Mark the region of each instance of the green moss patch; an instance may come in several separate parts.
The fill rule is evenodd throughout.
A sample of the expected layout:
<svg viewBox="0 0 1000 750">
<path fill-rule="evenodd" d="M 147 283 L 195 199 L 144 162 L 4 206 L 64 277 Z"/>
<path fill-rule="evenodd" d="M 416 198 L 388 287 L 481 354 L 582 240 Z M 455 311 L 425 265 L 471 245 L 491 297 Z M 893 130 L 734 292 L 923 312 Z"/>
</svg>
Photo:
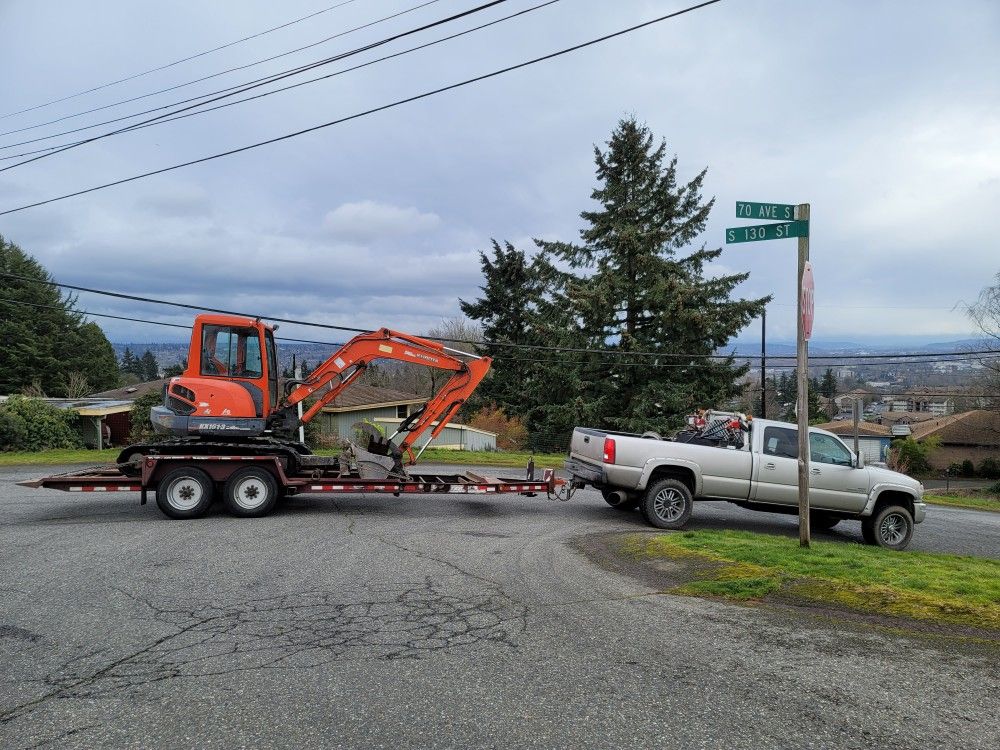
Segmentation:
<svg viewBox="0 0 1000 750">
<path fill-rule="evenodd" d="M 693 531 L 652 535 L 635 535 L 627 539 L 622 550 L 638 558 L 697 558 L 704 564 L 694 569 L 694 579 L 675 587 L 671 592 L 746 601 L 776 595 L 875 613 L 1000 631 L 1000 561 L 973 557 L 921 552 L 896 552 L 862 545 L 814 541 L 809 549 L 800 548 L 798 539 L 739 531 Z"/>
</svg>

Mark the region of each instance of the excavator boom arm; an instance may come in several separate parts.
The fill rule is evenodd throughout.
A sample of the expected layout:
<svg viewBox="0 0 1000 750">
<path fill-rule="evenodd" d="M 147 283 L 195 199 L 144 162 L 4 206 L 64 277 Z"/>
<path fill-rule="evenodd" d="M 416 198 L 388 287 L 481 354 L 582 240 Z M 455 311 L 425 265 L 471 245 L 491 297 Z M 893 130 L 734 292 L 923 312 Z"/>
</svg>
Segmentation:
<svg viewBox="0 0 1000 750">
<path fill-rule="evenodd" d="M 339 349 L 313 371 L 307 379 L 292 389 L 284 401 L 284 408 L 293 407 L 305 399 L 321 391 L 317 399 L 302 415 L 301 422 L 306 424 L 328 403 L 334 399 L 362 374 L 367 364 L 380 359 L 389 359 L 453 371 L 453 375 L 426 404 L 399 447 L 412 455 L 411 447 L 417 439 L 434 422 L 438 423 L 432 431 L 431 438 L 436 437 L 485 376 L 491 365 L 490 357 L 475 358 L 467 363 L 449 353 L 442 344 L 384 328 L 377 331 L 358 335 Z"/>
</svg>

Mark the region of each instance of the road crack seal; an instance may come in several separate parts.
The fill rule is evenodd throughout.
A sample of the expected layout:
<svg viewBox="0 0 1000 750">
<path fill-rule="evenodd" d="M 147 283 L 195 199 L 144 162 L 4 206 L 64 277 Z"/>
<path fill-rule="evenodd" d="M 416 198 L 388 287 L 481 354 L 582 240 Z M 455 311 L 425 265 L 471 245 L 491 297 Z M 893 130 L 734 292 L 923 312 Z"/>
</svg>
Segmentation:
<svg viewBox="0 0 1000 750">
<path fill-rule="evenodd" d="M 339 661 L 381 660 L 417 660 L 435 653 L 486 647 L 510 650 L 518 648 L 517 636 L 526 630 L 527 607 L 505 595 L 496 585 L 445 593 L 429 576 L 420 581 L 380 588 L 366 587 L 350 591 L 308 591 L 223 603 L 215 602 L 173 607 L 135 596 L 134 600 L 153 610 L 154 618 L 174 631 L 112 662 L 70 660 L 44 681 L 49 689 L 44 695 L 0 713 L 0 724 L 6 724 L 55 699 L 88 700 L 114 696 L 168 680 L 199 678 L 265 670 L 312 668 Z"/>
</svg>

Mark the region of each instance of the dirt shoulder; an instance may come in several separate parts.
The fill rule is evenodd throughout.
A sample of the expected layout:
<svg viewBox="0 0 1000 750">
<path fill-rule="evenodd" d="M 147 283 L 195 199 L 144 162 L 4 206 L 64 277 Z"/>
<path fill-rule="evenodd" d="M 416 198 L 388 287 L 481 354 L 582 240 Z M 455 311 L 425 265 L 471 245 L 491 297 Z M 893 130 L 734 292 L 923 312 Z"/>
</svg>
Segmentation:
<svg viewBox="0 0 1000 750">
<path fill-rule="evenodd" d="M 782 567 L 772 560 L 762 564 L 692 551 L 676 543 L 686 534 L 713 534 L 717 532 L 656 532 L 594 534 L 574 540 L 576 549 L 604 569 L 633 578 L 660 592 L 681 596 L 694 596 L 769 612 L 783 621 L 793 618 L 804 627 L 831 627 L 848 631 L 877 630 L 918 640 L 921 644 L 945 650 L 955 648 L 995 657 L 1000 655 L 1000 630 L 995 619 L 1000 607 L 981 600 L 982 594 L 991 590 L 988 580 L 963 605 L 961 594 L 957 600 L 939 592 L 930 599 L 884 581 L 865 579 L 865 570 L 860 571 L 863 583 L 824 577 L 792 565 Z M 909 566 L 913 553 L 891 553 L 901 558 L 894 564 L 903 570 Z M 746 535 L 764 537 L 767 544 L 796 542 L 767 535 Z M 850 553 L 867 550 L 859 545 L 836 545 Z M 934 558 L 955 557 L 956 561 L 980 559 L 938 555 Z M 970 575 L 981 575 L 984 571 L 970 571 Z M 992 566 L 995 561 L 981 561 Z"/>
</svg>

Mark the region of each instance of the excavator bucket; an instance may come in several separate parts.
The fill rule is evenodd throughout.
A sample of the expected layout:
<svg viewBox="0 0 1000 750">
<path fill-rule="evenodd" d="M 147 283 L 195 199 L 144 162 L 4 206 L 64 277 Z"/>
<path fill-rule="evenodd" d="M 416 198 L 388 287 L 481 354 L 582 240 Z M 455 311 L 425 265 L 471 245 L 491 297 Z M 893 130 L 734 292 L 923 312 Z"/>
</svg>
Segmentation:
<svg viewBox="0 0 1000 750">
<path fill-rule="evenodd" d="M 383 480 L 390 477 L 397 478 L 405 478 L 406 474 L 402 464 L 398 449 L 370 423 L 362 422 L 356 422 L 352 426 L 355 435 L 364 440 L 366 447 L 362 447 L 353 442 L 351 444 L 351 452 L 360 474 L 363 479 Z"/>
</svg>

